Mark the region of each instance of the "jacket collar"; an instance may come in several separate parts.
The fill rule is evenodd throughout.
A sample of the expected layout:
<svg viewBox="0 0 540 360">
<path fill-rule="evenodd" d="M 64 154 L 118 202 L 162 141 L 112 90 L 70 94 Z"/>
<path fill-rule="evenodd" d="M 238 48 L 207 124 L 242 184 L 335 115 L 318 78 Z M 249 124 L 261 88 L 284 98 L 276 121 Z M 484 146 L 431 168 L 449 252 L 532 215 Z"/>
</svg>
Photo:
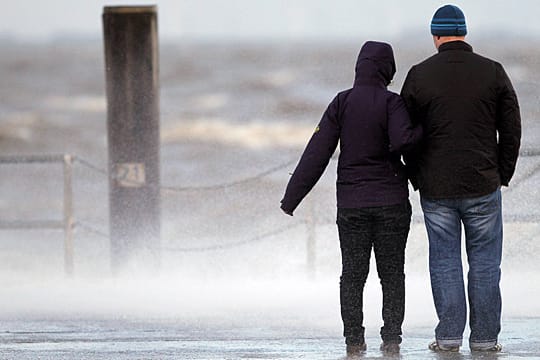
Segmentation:
<svg viewBox="0 0 540 360">
<path fill-rule="evenodd" d="M 473 52 L 473 47 L 464 41 L 456 40 L 458 41 L 453 41 L 444 43 L 439 46 L 438 50 L 439 54 L 441 52 L 452 50 L 460 50 L 469 52 Z"/>
</svg>

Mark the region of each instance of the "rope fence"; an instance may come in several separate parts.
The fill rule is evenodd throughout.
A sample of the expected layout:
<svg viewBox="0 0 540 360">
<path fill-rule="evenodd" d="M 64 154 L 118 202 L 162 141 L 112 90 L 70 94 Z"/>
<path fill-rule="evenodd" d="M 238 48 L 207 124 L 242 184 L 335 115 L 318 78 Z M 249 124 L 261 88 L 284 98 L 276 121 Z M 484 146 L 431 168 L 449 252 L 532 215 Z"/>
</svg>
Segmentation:
<svg viewBox="0 0 540 360">
<path fill-rule="evenodd" d="M 74 223 L 74 227 L 75 231 L 81 230 L 84 232 L 96 235 L 102 238 L 106 239 L 110 239 L 110 238 L 109 234 L 105 231 L 100 229 L 96 226 L 87 222 L 79 220 L 80 221 L 78 221 Z"/>
<path fill-rule="evenodd" d="M 292 165 L 298 161 L 296 159 L 281 164 L 264 171 L 255 175 L 238 180 L 214 185 L 200 186 L 182 186 L 160 185 L 159 189 L 163 191 L 170 192 L 202 191 L 220 190 L 240 185 L 259 180 L 280 170 Z M 109 177 L 108 172 L 84 159 L 79 157 L 74 157 L 74 161 L 80 163 L 81 165 L 98 173 Z M 115 176 L 110 176 L 111 181 L 117 179 Z M 123 182 L 128 182 L 130 180 L 122 179 Z M 137 185 L 140 183 L 132 182 L 133 185 Z M 145 186 L 153 186 L 148 184 Z"/>
<path fill-rule="evenodd" d="M 283 163 L 255 175 L 238 180 L 214 185 L 200 186 L 173 186 L 163 185 L 159 186 L 161 191 L 166 192 L 179 193 L 193 191 L 212 191 L 225 189 L 244 184 L 257 181 L 276 172 L 294 164 L 299 160 L 295 159 Z M 193 247 L 179 247 L 161 246 L 162 250 L 174 252 L 201 252 L 230 249 L 262 241 L 285 232 L 306 224 L 306 221 L 300 221 L 253 237 L 245 240 L 224 244 L 218 244 L 209 246 Z M 81 221 L 75 222 L 75 229 L 79 229 L 87 233 L 93 234 L 103 238 L 110 239 L 109 235 L 104 231 L 98 229 L 98 227 L 87 222 Z M 114 176 L 109 177 L 108 172 L 104 169 L 97 166 L 85 159 L 74 155 L 74 162 L 99 174 L 104 175 L 113 180 Z M 127 180 L 123 179 L 124 183 Z"/>
<path fill-rule="evenodd" d="M 307 224 L 307 221 L 301 221 L 280 228 L 275 230 L 270 231 L 256 236 L 246 240 L 235 242 L 223 244 L 219 244 L 207 246 L 195 247 L 171 247 L 164 246 L 160 247 L 164 250 L 174 252 L 203 252 L 219 250 L 225 250 L 234 248 L 265 240 L 277 235 L 284 233 L 291 230 Z"/>
<path fill-rule="evenodd" d="M 234 181 L 212 185 L 200 186 L 184 186 L 162 185 L 158 186 L 160 190 L 168 192 L 206 191 L 225 189 L 259 180 L 278 171 L 288 167 L 298 162 L 297 158 L 278 165 L 255 175 Z M 77 156 L 73 156 L 73 161 L 78 163 L 87 168 L 100 174 L 109 177 L 111 180 L 118 179 L 114 176 L 110 176 L 108 171 L 100 167 L 95 165 L 81 157 Z M 522 183 L 537 174 L 540 170 L 540 163 L 531 170 L 518 179 L 513 182 L 511 187 L 506 190 L 506 192 L 512 191 Z M 9 163 L 28 163 L 27 157 L 15 157 L 15 161 L 10 157 L 0 157 L 0 164 Z M 540 156 L 540 149 L 521 149 L 519 157 L 536 157 Z M 63 157 L 63 155 L 56 156 L 43 156 L 44 161 L 37 161 L 34 157 L 30 158 L 33 163 L 42 162 L 53 162 L 58 161 L 59 157 Z M 332 156 L 331 161 L 337 161 L 337 156 Z M 130 180 L 122 179 L 123 183 Z M 137 182 L 133 182 L 134 185 L 140 185 Z"/>
<path fill-rule="evenodd" d="M 0 220 L 0 230 L 28 230 L 49 229 L 64 230 L 66 234 L 65 242 L 66 260 L 65 258 L 66 273 L 71 273 L 73 266 L 73 243 L 72 234 L 88 233 L 104 239 L 110 239 L 109 232 L 84 219 L 73 220 L 71 197 L 64 201 L 65 211 L 69 211 L 62 220 Z M 71 177 L 72 166 L 79 165 L 110 180 L 114 180 L 109 171 L 81 157 L 64 154 L 42 155 L 0 156 L 0 165 L 43 164 L 62 164 L 64 168 L 64 179 L 65 187 L 64 196 L 71 196 Z M 313 227 L 335 223 L 335 218 L 327 215 L 312 216 L 308 219 L 297 220 L 282 227 L 254 235 L 248 239 L 227 243 L 214 244 L 195 247 L 177 247 L 166 245 L 160 249 L 174 253 L 192 253 L 231 249 L 263 241 L 292 230 L 301 226 Z M 282 163 L 251 176 L 236 180 L 212 185 L 198 186 L 184 186 L 162 185 L 158 187 L 162 193 L 178 193 L 211 191 L 225 189 L 259 181 L 266 177 L 297 163 L 298 159 L 294 159 Z M 540 172 L 540 163 L 533 166 L 513 181 L 512 185 L 506 192 L 514 191 Z M 505 222 L 540 222 L 540 215 L 532 214 L 523 214 L 513 215 L 505 215 Z M 520 157 L 540 157 L 540 149 L 523 149 L 520 153 Z M 423 223 L 422 216 L 413 216 L 413 223 Z M 313 229 L 308 229 L 308 233 L 313 233 Z M 337 156 L 331 159 L 336 160 Z"/>
</svg>

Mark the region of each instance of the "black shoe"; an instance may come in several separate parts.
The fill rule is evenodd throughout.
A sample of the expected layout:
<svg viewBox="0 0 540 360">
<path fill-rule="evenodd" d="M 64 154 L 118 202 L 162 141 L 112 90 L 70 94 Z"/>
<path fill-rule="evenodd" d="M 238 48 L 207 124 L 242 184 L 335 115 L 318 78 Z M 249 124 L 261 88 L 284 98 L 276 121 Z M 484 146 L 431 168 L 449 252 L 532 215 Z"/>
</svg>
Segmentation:
<svg viewBox="0 0 540 360">
<path fill-rule="evenodd" d="M 380 346 L 380 350 L 385 353 L 392 354 L 396 354 L 400 352 L 400 344 L 396 343 L 387 343 L 383 342 Z"/>
<path fill-rule="evenodd" d="M 363 344 L 347 344 L 346 347 L 347 356 L 356 356 L 361 355 L 365 350 L 366 352 L 367 347 L 365 343 L 361 343 Z"/>
</svg>

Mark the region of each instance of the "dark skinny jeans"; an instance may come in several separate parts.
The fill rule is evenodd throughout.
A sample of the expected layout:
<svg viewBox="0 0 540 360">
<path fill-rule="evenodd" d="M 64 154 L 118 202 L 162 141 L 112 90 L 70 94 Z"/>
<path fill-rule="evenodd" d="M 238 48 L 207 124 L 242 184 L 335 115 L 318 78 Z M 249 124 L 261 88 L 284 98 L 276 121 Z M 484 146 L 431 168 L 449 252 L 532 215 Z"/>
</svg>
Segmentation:
<svg viewBox="0 0 540 360">
<path fill-rule="evenodd" d="M 391 343 L 401 343 L 401 327 L 404 317 L 405 293 L 404 257 L 407 238 L 410 226 L 411 212 L 411 205 L 408 201 L 400 205 L 390 206 L 348 209 L 344 208 L 338 208 L 337 220 L 342 258 L 342 272 L 340 284 L 341 313 L 344 326 L 344 334 L 347 344 L 359 344 L 364 343 L 363 310 L 363 290 L 368 275 L 371 249 L 374 248 L 377 269 L 383 291 L 383 304 L 382 315 L 384 324 L 380 333 L 384 342 Z"/>
</svg>

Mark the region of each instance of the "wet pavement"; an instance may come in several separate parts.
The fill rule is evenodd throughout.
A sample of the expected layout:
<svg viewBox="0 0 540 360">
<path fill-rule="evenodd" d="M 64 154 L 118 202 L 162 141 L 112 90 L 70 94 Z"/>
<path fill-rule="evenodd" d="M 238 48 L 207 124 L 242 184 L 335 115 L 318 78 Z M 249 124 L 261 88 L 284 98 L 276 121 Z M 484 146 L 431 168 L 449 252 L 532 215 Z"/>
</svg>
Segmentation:
<svg viewBox="0 0 540 360">
<path fill-rule="evenodd" d="M 345 359 L 343 340 L 339 333 L 331 334 L 330 329 L 312 329 L 288 325 L 283 327 L 262 325 L 249 327 L 208 324 L 202 322 L 162 321 L 117 319 L 119 320 L 13 320 L 3 321 L 0 326 L 0 359 L 7 359 Z M 386 356 L 379 351 L 379 340 L 376 333 L 367 333 L 368 348 L 362 359 L 380 359 L 384 358 L 407 359 L 540 359 L 540 318 L 525 319 L 506 319 L 503 323 L 503 330 L 500 340 L 504 347 L 503 352 L 498 354 L 471 353 L 465 344 L 460 353 L 436 354 L 427 350 L 431 332 L 430 326 L 406 329 L 400 355 Z"/>
</svg>

